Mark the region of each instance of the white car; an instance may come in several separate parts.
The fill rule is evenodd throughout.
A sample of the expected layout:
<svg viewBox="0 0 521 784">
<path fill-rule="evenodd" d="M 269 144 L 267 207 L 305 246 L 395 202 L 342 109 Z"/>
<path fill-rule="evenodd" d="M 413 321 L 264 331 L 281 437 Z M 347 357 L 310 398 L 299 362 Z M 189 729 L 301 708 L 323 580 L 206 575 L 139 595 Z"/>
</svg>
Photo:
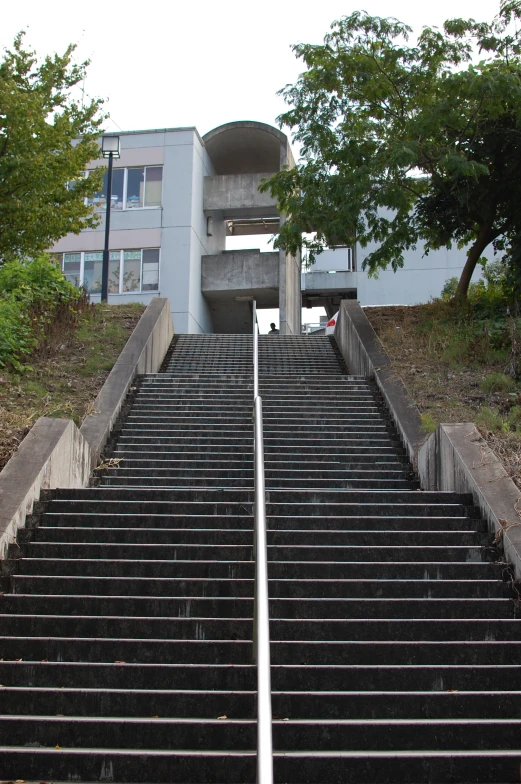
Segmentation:
<svg viewBox="0 0 521 784">
<path fill-rule="evenodd" d="M 326 327 L 325 328 L 325 335 L 328 336 L 333 336 L 334 334 L 339 315 L 339 310 L 327 323 Z"/>
</svg>

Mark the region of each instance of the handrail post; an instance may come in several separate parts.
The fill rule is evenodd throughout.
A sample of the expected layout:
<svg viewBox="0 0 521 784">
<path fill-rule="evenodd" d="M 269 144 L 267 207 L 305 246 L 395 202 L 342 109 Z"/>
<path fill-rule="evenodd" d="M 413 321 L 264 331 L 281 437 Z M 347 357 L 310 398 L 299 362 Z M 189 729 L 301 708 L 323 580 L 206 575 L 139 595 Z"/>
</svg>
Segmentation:
<svg viewBox="0 0 521 784">
<path fill-rule="evenodd" d="M 253 350 L 254 396 L 253 416 L 254 432 L 254 536 L 253 549 L 255 562 L 253 640 L 252 658 L 257 667 L 257 784 L 273 784 L 273 761 L 270 653 L 267 539 L 264 457 L 262 400 L 258 393 L 258 331 L 256 315 L 256 303 L 253 299 Z"/>
</svg>

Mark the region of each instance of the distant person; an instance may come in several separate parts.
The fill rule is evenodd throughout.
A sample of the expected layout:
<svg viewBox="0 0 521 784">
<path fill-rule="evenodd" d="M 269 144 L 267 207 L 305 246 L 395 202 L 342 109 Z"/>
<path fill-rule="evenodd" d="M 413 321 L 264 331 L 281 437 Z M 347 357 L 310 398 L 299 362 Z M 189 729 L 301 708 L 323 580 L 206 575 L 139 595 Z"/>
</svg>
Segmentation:
<svg viewBox="0 0 521 784">
<path fill-rule="evenodd" d="M 279 329 L 277 329 L 275 323 L 271 323 L 270 326 L 270 331 L 267 333 L 270 335 L 274 335 L 279 334 Z"/>
</svg>

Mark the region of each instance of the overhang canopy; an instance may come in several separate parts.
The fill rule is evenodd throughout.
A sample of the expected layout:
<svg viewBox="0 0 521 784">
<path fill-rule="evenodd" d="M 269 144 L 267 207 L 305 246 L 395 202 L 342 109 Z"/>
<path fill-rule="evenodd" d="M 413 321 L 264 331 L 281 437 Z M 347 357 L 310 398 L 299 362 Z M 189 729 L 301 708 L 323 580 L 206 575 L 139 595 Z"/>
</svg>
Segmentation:
<svg viewBox="0 0 521 784">
<path fill-rule="evenodd" d="M 220 126 L 212 130 L 203 136 L 203 141 L 218 175 L 254 173 L 270 173 L 279 171 L 286 162 L 288 145 L 287 136 L 274 127 L 264 123 L 249 121 L 237 121 Z"/>
</svg>

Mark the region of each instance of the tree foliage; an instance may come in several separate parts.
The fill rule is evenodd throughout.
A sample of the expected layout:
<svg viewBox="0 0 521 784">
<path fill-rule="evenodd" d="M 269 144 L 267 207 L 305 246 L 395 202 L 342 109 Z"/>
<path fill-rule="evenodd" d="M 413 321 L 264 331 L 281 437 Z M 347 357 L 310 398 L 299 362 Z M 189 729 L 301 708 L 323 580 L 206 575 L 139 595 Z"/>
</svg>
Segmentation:
<svg viewBox="0 0 521 784">
<path fill-rule="evenodd" d="M 455 18 L 444 23 L 444 29 L 424 28 L 414 45 L 409 44 L 411 29 L 396 19 L 373 17 L 361 11 L 334 22 L 322 45 L 300 44 L 292 48 L 307 67 L 295 84 L 280 91 L 290 108 L 278 118 L 281 125 L 289 126 L 301 147 L 302 159 L 295 168 L 282 170 L 262 185 L 275 196 L 286 218 L 276 245 L 294 253 L 304 245 L 312 258 L 329 244 L 352 243 L 355 237 L 363 247 L 375 242 L 376 248 L 365 257 L 364 265 L 372 275 L 389 266 L 395 270 L 404 265 L 404 251 L 423 243 L 426 252 L 442 247 L 471 245 L 458 287 L 458 296 L 465 296 L 474 270 L 485 248 L 491 243 L 517 265 L 521 259 L 521 49 L 516 35 L 509 32 L 512 20 L 521 18 L 521 2 L 517 0 L 503 4 L 499 15 L 490 24 Z M 474 63 L 477 51 L 483 60 Z"/>
<path fill-rule="evenodd" d="M 97 226 L 98 218 L 85 202 L 85 197 L 90 196 L 100 189 L 103 172 L 99 169 L 86 179 L 83 175 L 87 163 L 99 156 L 97 140 L 104 117 L 100 113 L 102 101 L 93 99 L 86 103 L 75 100 L 73 88 L 83 80 L 88 63 L 74 64 L 73 59 L 74 46 L 70 45 L 63 55 L 46 56 L 39 64 L 34 53 L 23 48 L 23 33 L 19 33 L 0 65 L 0 260 L 38 254 L 68 232 L 79 233 L 82 229 Z"/>
</svg>

